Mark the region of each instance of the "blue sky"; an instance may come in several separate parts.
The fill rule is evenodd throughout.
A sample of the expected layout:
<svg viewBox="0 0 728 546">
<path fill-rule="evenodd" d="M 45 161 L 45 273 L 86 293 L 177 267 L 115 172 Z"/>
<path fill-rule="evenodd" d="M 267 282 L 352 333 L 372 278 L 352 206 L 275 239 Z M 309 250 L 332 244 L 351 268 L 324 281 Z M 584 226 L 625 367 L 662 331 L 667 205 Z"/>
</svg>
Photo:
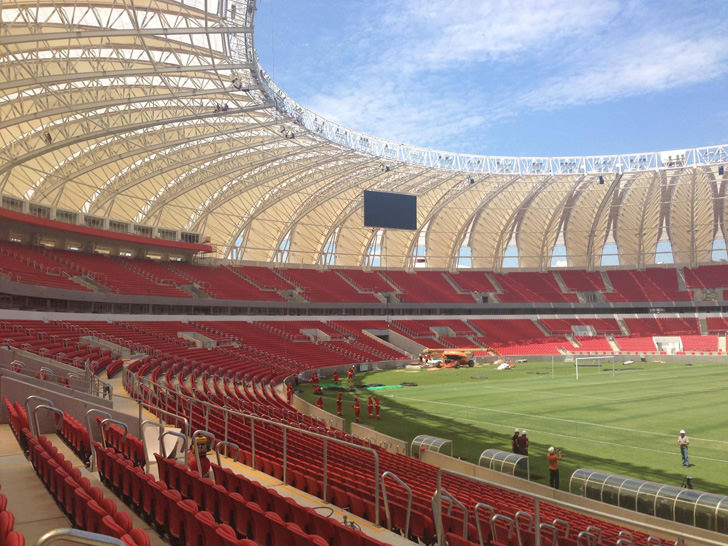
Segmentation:
<svg viewBox="0 0 728 546">
<path fill-rule="evenodd" d="M 555 0 L 260 0 L 256 20 L 256 47 L 264 67 L 289 96 L 320 115 L 354 129 L 399 142 L 455 152 L 495 155 L 543 156 L 635 153 L 728 143 L 728 5 L 727 1 Z"/>
</svg>

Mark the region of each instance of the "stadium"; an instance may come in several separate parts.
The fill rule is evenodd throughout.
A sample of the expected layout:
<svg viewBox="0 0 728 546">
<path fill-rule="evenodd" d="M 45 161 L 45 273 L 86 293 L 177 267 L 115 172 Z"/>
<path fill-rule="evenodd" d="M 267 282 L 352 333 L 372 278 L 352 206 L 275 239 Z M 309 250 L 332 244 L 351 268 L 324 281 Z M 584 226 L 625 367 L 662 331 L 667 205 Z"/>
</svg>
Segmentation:
<svg viewBox="0 0 728 546">
<path fill-rule="evenodd" d="M 0 223 L 0 544 L 238 545 L 243 546 L 422 544 L 480 546 L 725 544 L 728 540 L 728 483 L 722 421 L 728 324 L 726 231 L 728 144 L 621 155 L 541 157 L 471 155 L 412 146 L 339 125 L 294 101 L 260 63 L 254 42 L 255 0 L 6 2 L 0 4 Z M 560 486 L 549 487 L 548 447 L 563 448 Z M 527 429 L 531 448 L 512 453 L 513 429 Z M 677 437 L 684 428 L 693 441 L 681 467 Z"/>
</svg>

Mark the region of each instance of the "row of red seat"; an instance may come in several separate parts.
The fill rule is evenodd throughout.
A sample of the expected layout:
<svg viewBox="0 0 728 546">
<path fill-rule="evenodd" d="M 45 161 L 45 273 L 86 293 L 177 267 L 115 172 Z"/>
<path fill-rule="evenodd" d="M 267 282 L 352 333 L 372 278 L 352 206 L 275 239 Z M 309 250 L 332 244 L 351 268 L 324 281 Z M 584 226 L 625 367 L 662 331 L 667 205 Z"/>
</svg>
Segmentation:
<svg viewBox="0 0 728 546">
<path fill-rule="evenodd" d="M 90 458 L 91 452 L 90 445 L 89 432 L 87 428 L 77 420 L 67 413 L 64 413 L 64 419 L 61 426 L 60 435 L 63 440 L 82 461 L 87 464 Z"/>
<path fill-rule="evenodd" d="M 14 514 L 7 509 L 7 498 L 4 494 L 0 493 L 0 545 L 9 546 L 25 546 L 25 539 L 23 534 L 19 530 L 14 530 L 15 518 Z"/>
<path fill-rule="evenodd" d="M 0 493 L 0 545 L 9 546 L 24 546 L 25 542 L 25 538 L 20 531 L 14 530 L 15 518 L 14 514 L 7 509 L 7 498 L 4 494 Z M 9 413 L 12 406 L 6 396 L 4 401 Z"/>
<path fill-rule="evenodd" d="M 80 471 L 55 448 L 45 436 L 34 437 L 26 427 L 20 432 L 28 449 L 30 461 L 40 477 L 61 508 L 76 526 L 87 531 L 108 535 L 119 539 L 129 546 L 150 546 L 149 536 L 142 530 L 134 527 L 128 513 L 118 510 L 115 502 L 111 499 L 105 498 L 100 488 L 91 487 L 89 480 L 82 477 Z"/>
<path fill-rule="evenodd" d="M 217 484 L 207 478 L 201 478 L 197 472 L 189 470 L 173 461 L 157 456 L 160 479 L 166 480 L 169 487 L 179 490 L 183 497 L 194 500 L 200 507 L 214 515 L 217 522 L 232 525 L 241 536 L 249 536 L 261 544 L 271 544 L 275 546 L 287 546 L 294 542 L 285 524 L 294 523 L 310 535 L 323 538 L 325 544 L 347 546 L 383 546 L 381 542 L 306 507 L 301 506 L 292 499 L 280 495 L 275 489 L 269 488 L 213 464 Z M 279 516 L 271 521 L 268 529 L 256 515 L 256 507 L 249 510 L 241 509 L 240 499 L 258 506 L 264 512 L 272 512 Z"/>
<path fill-rule="evenodd" d="M 693 290 L 715 290 L 717 299 L 726 297 L 720 289 L 728 287 L 725 265 L 706 265 L 695 269 L 654 267 L 644 270 L 606 270 L 602 273 L 577 270 L 555 270 L 547 272 L 514 271 L 503 273 L 476 271 L 365 271 L 347 269 L 325 270 L 298 268 L 264 268 L 257 266 L 206 266 L 174 262 L 160 263 L 152 261 L 18 245 L 13 243 L 0 243 L 0 253 L 5 253 L 6 263 L 0 267 L 13 280 L 28 284 L 87 291 L 86 287 L 68 278 L 66 271 L 80 276 L 87 275 L 113 292 L 124 294 L 149 295 L 190 299 L 193 294 L 180 288 L 195 284 L 213 298 L 252 301 L 286 301 L 281 292 L 294 290 L 310 302 L 380 302 L 374 294 L 395 293 L 402 302 L 423 303 L 475 303 L 474 294 L 489 294 L 501 303 L 550 303 L 579 301 L 576 292 L 598 292 L 609 302 L 644 302 L 693 301 Z M 679 278 L 683 274 L 686 289 L 680 289 Z"/>
<path fill-rule="evenodd" d="M 183 466 L 157 456 L 158 461 L 163 461 L 160 465 L 160 475 L 164 476 L 169 465 L 185 478 L 168 486 L 165 479 L 156 480 L 151 474 L 147 474 L 110 448 L 103 448 L 99 443 L 93 443 L 99 462 L 99 471 L 103 481 L 113 490 L 174 543 L 189 546 L 251 546 L 261 545 L 284 546 L 307 545 L 324 546 L 328 543 L 322 537 L 313 537 L 284 525 L 275 513 L 265 511 L 256 504 L 241 498 L 231 498 L 229 492 L 220 487 L 215 487 L 211 480 L 206 480 L 206 485 L 210 486 L 203 496 L 199 475 Z M 196 492 L 193 498 L 193 487 Z"/>
</svg>

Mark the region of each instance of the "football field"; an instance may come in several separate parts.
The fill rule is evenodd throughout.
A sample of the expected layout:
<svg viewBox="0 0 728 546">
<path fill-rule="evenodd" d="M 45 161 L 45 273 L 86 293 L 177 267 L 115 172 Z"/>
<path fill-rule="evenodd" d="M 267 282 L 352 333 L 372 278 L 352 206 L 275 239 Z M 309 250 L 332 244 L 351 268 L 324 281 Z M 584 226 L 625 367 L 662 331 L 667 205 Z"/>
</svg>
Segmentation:
<svg viewBox="0 0 728 546">
<path fill-rule="evenodd" d="M 569 476 L 576 468 L 586 468 L 680 486 L 686 475 L 692 476 L 695 489 L 728 495 L 728 363 L 624 363 L 601 361 L 601 367 L 580 367 L 577 382 L 573 362 L 530 362 L 518 364 L 514 370 L 498 371 L 491 365 L 457 369 L 396 370 L 361 373 L 355 377 L 359 386 L 379 384 L 385 387 L 369 391 L 363 387 L 356 390 L 362 403 L 361 422 L 385 433 L 408 441 L 422 433 L 453 440 L 454 456 L 476 463 L 481 452 L 489 448 L 511 450 L 510 440 L 515 428 L 527 429 L 530 442 L 531 479 L 548 483 L 546 452 L 550 445 L 562 448 L 564 458 L 561 463 L 561 489 L 567 489 Z M 679 429 L 686 429 L 690 442 L 690 468 L 683 467 L 677 443 Z M 366 403 L 369 392 L 379 395 L 382 406 L 382 420 L 368 419 Z M 353 418 L 353 393 L 344 393 L 344 418 Z M 335 391 L 327 391 L 324 396 L 325 410 L 335 413 Z M 311 387 L 306 385 L 304 398 L 312 402 Z M 417 386 L 400 386 L 411 382 Z"/>
</svg>

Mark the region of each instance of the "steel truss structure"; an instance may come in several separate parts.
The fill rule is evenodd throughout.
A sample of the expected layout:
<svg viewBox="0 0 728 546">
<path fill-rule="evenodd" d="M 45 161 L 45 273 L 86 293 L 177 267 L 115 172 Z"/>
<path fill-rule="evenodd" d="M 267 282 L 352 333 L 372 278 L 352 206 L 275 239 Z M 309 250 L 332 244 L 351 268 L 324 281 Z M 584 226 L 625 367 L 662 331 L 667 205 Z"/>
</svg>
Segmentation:
<svg viewBox="0 0 728 546">
<path fill-rule="evenodd" d="M 725 248 L 727 146 L 617 156 L 541 158 L 471 156 L 416 148 L 361 134 L 328 121 L 298 105 L 276 86 L 258 62 L 253 43 L 255 0 L 143 0 L 132 3 L 115 0 L 4 0 L 0 6 L 0 195 L 97 218 L 209 235 L 221 258 L 256 262 L 309 265 L 456 268 L 463 265 L 499 271 L 509 259 L 521 268 L 544 270 L 555 264 L 588 269 L 600 268 L 606 254 L 622 266 L 641 268 L 657 263 L 666 252 L 678 264 L 695 265 L 712 262 L 715 248 Z M 364 188 L 417 195 L 418 231 L 376 230 L 363 227 L 362 194 Z"/>
</svg>

